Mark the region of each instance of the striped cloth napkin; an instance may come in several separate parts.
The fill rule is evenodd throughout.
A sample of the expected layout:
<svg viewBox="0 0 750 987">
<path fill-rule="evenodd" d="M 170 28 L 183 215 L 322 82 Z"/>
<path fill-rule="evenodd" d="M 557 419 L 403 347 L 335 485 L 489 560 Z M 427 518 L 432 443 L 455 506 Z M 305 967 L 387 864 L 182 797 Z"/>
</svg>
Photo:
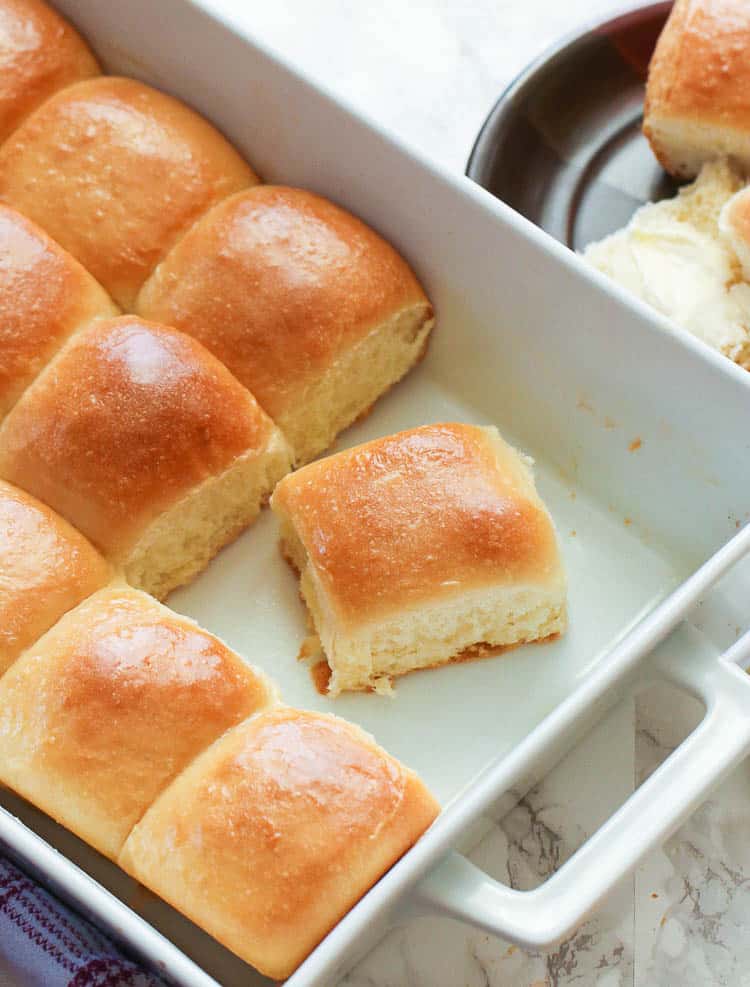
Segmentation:
<svg viewBox="0 0 750 987">
<path fill-rule="evenodd" d="M 0 855 L 0 987 L 165 987 L 163 981 L 131 961 L 106 937 L 39 886 L 8 860 Z"/>
</svg>

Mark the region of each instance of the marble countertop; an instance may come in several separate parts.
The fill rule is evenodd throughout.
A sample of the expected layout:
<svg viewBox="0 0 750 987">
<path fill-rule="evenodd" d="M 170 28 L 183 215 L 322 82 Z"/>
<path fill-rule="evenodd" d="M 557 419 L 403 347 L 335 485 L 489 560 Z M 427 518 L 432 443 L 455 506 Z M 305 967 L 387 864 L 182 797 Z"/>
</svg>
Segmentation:
<svg viewBox="0 0 750 987">
<path fill-rule="evenodd" d="M 570 940 L 548 955 L 532 954 L 444 919 L 419 919 L 394 930 L 344 980 L 340 987 L 597 987 L 693 987 L 699 985 L 750 985 L 750 845 L 750 764 L 744 764 L 661 850 L 651 855 L 633 876 L 620 885 L 593 919 Z M 479 127 L 503 88 L 530 59 L 573 28 L 627 5 L 606 0 L 416 0 L 381 0 L 376 5 L 340 0 L 279 0 L 264 4 L 247 4 L 245 0 L 220 0 L 245 20 L 254 34 L 410 144 L 451 169 L 462 171 Z M 620 707 L 484 840 L 472 857 L 489 871 L 517 887 L 528 888 L 558 867 L 688 732 L 697 715 L 693 703 L 652 693 Z"/>
</svg>

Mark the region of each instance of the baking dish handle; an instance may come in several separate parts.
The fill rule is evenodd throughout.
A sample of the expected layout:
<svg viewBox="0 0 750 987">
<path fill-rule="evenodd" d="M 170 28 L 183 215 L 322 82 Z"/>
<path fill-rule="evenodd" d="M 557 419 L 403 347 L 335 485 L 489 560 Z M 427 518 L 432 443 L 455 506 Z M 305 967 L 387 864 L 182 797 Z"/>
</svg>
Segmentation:
<svg viewBox="0 0 750 987">
<path fill-rule="evenodd" d="M 531 891 L 516 891 L 496 881 L 455 851 L 451 853 L 415 888 L 414 897 L 421 906 L 471 924 L 529 949 L 549 948 L 572 934 L 619 880 L 632 870 L 647 852 L 662 843 L 698 807 L 712 789 L 750 752 L 750 676 L 740 667 L 750 655 L 750 631 L 722 658 L 693 655 L 654 655 L 652 671 L 699 696 L 706 703 L 706 713 L 699 726 L 567 862 L 542 885 Z"/>
</svg>

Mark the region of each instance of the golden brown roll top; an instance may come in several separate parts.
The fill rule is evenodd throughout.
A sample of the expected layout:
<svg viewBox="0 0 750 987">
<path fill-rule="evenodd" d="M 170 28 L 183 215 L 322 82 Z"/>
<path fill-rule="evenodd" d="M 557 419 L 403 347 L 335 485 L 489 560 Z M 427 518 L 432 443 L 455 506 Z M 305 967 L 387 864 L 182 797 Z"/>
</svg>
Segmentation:
<svg viewBox="0 0 750 987">
<path fill-rule="evenodd" d="M 137 292 L 156 265 L 195 220 L 222 198 L 258 181 L 251 169 L 212 125 L 177 100 L 132 79 L 101 77 L 72 85 L 52 97 L 30 116 L 0 149 L 0 198 L 34 220 L 83 264 L 124 308 L 131 308 Z"/>
<path fill-rule="evenodd" d="M 307 460 L 330 444 L 336 433 L 360 414 L 421 355 L 433 318 L 428 300 L 408 265 L 389 244 L 354 216 L 311 192 L 283 187 L 257 186 L 222 202 L 194 226 L 159 266 L 138 297 L 136 308 L 141 315 L 175 326 L 195 336 L 233 371 L 280 427 L 294 449 L 297 461 Z"/>
<path fill-rule="evenodd" d="M 659 161 L 671 173 L 682 178 L 695 177 L 705 161 L 725 155 L 736 158 L 746 169 L 750 167 L 750 4 L 745 0 L 677 0 L 660 38 L 650 65 L 643 129 Z"/>
<path fill-rule="evenodd" d="M 6 414 L 27 386 L 66 339 L 80 328 L 95 318 L 110 318 L 118 314 L 117 308 L 102 288 L 80 264 L 33 223 L 11 208 L 0 205 L 0 420 Z"/>
<path fill-rule="evenodd" d="M 275 490 L 271 503 L 281 522 L 282 550 L 300 574 L 300 590 L 330 669 L 329 694 L 366 689 L 389 693 L 394 677 L 421 668 L 430 668 L 466 657 L 491 654 L 493 649 L 548 638 L 565 630 L 567 620 L 566 583 L 552 520 L 535 489 L 531 461 L 507 444 L 494 429 L 462 424 L 435 424 L 387 436 L 311 464 L 284 479 Z"/>
<path fill-rule="evenodd" d="M 73 523 L 114 563 L 123 566 L 130 581 L 161 595 L 195 573 L 219 547 L 253 516 L 277 479 L 288 467 L 288 454 L 272 422 L 230 372 L 195 340 L 175 330 L 128 316 L 95 323 L 75 335 L 27 390 L 0 427 L 0 476 L 34 494 Z M 257 472 L 257 490 L 251 484 L 226 486 L 238 463 Z"/>
<path fill-rule="evenodd" d="M 108 857 L 115 859 L 130 830 L 161 791 L 188 763 L 226 730 L 275 699 L 273 689 L 262 675 L 251 670 L 225 645 L 190 621 L 167 610 L 145 594 L 120 586 L 99 591 L 65 616 L 0 679 L 0 779 Z"/>
<path fill-rule="evenodd" d="M 25 649 L 29 647 L 65 613 L 107 583 L 111 577 L 109 566 L 83 536 L 41 502 L 7 483 L 0 481 L 0 677 Z"/>
<path fill-rule="evenodd" d="M 448 601 L 472 588 L 559 581 L 561 573 L 554 527 L 536 491 L 527 461 L 501 439 L 495 429 L 451 423 L 425 426 L 378 439 L 311 464 L 286 477 L 275 490 L 271 504 L 288 531 L 293 530 L 325 596 L 326 611 L 335 615 L 339 627 L 352 627 L 425 602 Z"/>
<path fill-rule="evenodd" d="M 358 728 L 334 717 L 278 707 L 242 723 L 206 751 L 166 790 L 130 835 L 119 860 L 122 867 L 266 975 L 280 979 L 288 976 L 343 915 L 417 839 L 436 817 L 439 808 L 419 780 L 381 749 Z"/>
<path fill-rule="evenodd" d="M 0 0 L 0 143 L 4 140 L 26 117 L 56 91 L 72 83 L 99 74 L 100 69 L 90 49 L 72 27 L 48 6 L 38 0 Z"/>
</svg>

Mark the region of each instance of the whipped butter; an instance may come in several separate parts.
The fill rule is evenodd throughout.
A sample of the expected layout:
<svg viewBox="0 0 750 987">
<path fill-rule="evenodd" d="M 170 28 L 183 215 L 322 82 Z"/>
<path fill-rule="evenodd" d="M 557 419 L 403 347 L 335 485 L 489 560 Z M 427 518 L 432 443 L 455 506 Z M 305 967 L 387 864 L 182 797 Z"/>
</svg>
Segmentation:
<svg viewBox="0 0 750 987">
<path fill-rule="evenodd" d="M 750 357 L 750 284 L 743 280 L 740 266 L 734 253 L 713 223 L 706 223 L 705 212 L 697 222 L 690 222 L 689 197 L 646 205 L 637 211 L 626 228 L 586 248 L 583 255 L 588 262 L 622 285 L 680 326 L 731 358 L 743 363 Z"/>
</svg>

